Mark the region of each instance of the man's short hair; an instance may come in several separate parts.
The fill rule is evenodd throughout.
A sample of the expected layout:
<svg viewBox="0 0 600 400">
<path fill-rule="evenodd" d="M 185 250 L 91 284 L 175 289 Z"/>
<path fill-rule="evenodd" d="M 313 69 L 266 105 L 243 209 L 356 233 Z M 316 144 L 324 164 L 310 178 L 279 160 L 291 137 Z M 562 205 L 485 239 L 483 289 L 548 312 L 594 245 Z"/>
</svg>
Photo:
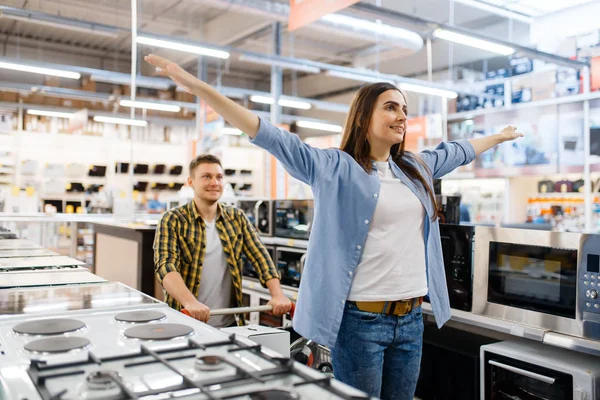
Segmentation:
<svg viewBox="0 0 600 400">
<path fill-rule="evenodd" d="M 193 178 L 194 171 L 198 165 L 205 163 L 206 164 L 217 164 L 222 167 L 222 166 L 221 162 L 219 158 L 213 155 L 209 154 L 203 154 L 196 157 L 190 162 L 189 167 L 189 176 Z"/>
</svg>

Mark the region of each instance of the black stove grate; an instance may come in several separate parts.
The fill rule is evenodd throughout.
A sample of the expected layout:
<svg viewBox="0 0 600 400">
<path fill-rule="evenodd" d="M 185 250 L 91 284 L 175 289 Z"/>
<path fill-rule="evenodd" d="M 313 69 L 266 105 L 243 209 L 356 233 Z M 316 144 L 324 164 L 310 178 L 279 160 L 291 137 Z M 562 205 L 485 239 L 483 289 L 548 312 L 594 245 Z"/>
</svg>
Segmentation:
<svg viewBox="0 0 600 400">
<path fill-rule="evenodd" d="M 81 375 L 87 373 L 84 367 L 92 365 L 105 366 L 110 363 L 123 361 L 123 367 L 129 368 L 146 364 L 160 363 L 166 368 L 182 377 L 183 383 L 159 389 L 151 389 L 144 392 L 133 392 L 114 374 L 109 374 L 110 378 L 120 387 L 124 400 L 133 400 L 156 395 L 179 392 L 177 398 L 190 400 L 202 393 L 209 400 L 230 399 L 256 393 L 256 389 L 247 392 L 228 395 L 218 395 L 219 389 L 209 389 L 217 384 L 221 388 L 228 388 L 253 383 L 263 383 L 279 375 L 293 374 L 304 380 L 294 386 L 316 385 L 345 400 L 352 400 L 369 399 L 369 396 L 352 396 L 333 386 L 331 377 L 327 376 L 317 379 L 298 368 L 293 360 L 286 358 L 272 357 L 262 351 L 261 345 L 247 345 L 237 340 L 233 333 L 228 340 L 206 344 L 200 344 L 189 338 L 185 346 L 170 349 L 152 350 L 143 344 L 139 352 L 125 355 L 100 358 L 89 352 L 87 360 L 48 365 L 44 361 L 32 360 L 28 372 L 31 379 L 43 400 L 62 400 L 69 390 L 65 389 L 57 393 L 51 393 L 46 386 L 46 381 L 63 377 Z M 229 365 L 235 367 L 236 373 L 228 376 L 195 382 L 180 372 L 171 362 L 182 359 L 196 357 L 194 350 L 198 349 L 203 350 L 223 346 L 237 346 L 228 352 L 251 351 L 277 366 L 260 371 L 248 371 L 236 365 L 224 360 Z M 168 355 L 172 353 L 180 353 L 190 351 L 184 355 Z M 184 394 L 185 390 L 194 390 L 194 393 Z"/>
</svg>

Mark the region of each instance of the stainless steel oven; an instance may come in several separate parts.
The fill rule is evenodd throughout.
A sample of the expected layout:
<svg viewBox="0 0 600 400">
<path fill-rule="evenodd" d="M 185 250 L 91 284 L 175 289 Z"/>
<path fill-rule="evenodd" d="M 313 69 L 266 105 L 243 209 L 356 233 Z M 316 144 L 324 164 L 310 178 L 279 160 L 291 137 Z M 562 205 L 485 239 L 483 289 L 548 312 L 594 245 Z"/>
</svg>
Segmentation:
<svg viewBox="0 0 600 400">
<path fill-rule="evenodd" d="M 273 236 L 273 201 L 265 199 L 255 199 L 251 200 L 245 199 L 247 200 L 239 200 L 238 203 L 239 208 L 243 210 L 250 220 L 254 225 L 261 236 Z"/>
<path fill-rule="evenodd" d="M 566 334 L 598 340 L 600 336 L 600 300 L 598 296 L 600 277 L 600 235 L 542 231 L 519 229 L 481 227 L 476 227 L 473 312 L 479 314 Z"/>
<path fill-rule="evenodd" d="M 480 371 L 480 391 L 482 400 L 592 400 L 600 399 L 600 362 L 598 357 L 557 348 L 532 341 L 505 341 L 482 346 L 480 357 L 481 366 Z"/>
<path fill-rule="evenodd" d="M 299 287 L 302 272 L 306 256 L 306 250 L 302 249 L 286 247 L 278 247 L 276 249 L 276 256 L 275 258 L 277 267 L 281 276 L 281 284 L 293 287 Z"/>
<path fill-rule="evenodd" d="M 287 238 L 308 240 L 312 224 L 314 209 L 314 200 L 275 200 L 274 203 L 274 236 Z"/>
</svg>

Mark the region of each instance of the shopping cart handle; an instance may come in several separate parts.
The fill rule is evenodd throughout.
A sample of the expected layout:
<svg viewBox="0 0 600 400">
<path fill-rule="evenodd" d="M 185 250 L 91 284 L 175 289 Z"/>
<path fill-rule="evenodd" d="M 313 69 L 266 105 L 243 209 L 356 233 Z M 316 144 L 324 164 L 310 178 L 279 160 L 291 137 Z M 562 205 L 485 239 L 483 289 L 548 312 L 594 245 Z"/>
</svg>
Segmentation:
<svg viewBox="0 0 600 400">
<path fill-rule="evenodd" d="M 211 316 L 221 315 L 242 314 L 254 312 L 272 311 L 273 306 L 269 305 L 261 305 L 263 306 L 249 307 L 228 308 L 222 309 L 215 309 L 209 311 Z M 293 318 L 295 311 L 295 302 L 291 302 L 292 306 L 289 313 Z M 182 313 L 188 316 L 191 316 L 188 310 L 184 309 L 180 309 Z"/>
</svg>

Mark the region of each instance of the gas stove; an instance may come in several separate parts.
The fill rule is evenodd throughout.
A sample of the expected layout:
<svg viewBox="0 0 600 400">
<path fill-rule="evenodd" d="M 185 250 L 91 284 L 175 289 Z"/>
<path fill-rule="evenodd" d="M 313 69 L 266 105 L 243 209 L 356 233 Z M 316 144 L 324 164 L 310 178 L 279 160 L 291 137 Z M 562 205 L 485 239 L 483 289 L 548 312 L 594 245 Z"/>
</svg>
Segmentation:
<svg viewBox="0 0 600 400">
<path fill-rule="evenodd" d="M 175 345 L 184 341 L 188 338 L 196 338 L 204 342 L 220 332 L 204 324 L 192 327 L 193 319 L 181 313 L 171 309 L 164 303 L 141 305 L 124 310 L 119 303 L 119 297 L 91 300 L 92 303 L 105 303 L 105 309 L 97 311 L 83 310 L 78 312 L 58 313 L 51 314 L 47 312 L 34 318 L 30 315 L 10 318 L 0 324 L 0 344 L 4 354 L 0 353 L 0 365 L 28 364 L 32 360 L 38 360 L 48 363 L 71 361 L 75 362 L 87 359 L 92 351 L 97 357 L 106 357 L 127 354 L 139 351 L 139 346 L 147 341 L 158 342 L 162 345 Z M 131 304 L 131 297 L 123 297 L 122 301 Z M 138 301 L 143 299 L 142 294 L 138 292 Z M 44 309 L 42 304 L 40 311 Z"/>
<path fill-rule="evenodd" d="M 96 348 L 88 350 L 85 358 L 54 363 L 34 359 L 30 365 L 16 365 L 0 368 L 0 375 L 4 380 L 3 392 L 7 398 L 35 400 L 110 399 L 167 399 L 174 398 L 192 400 L 227 399 L 251 400 L 278 399 L 330 400 L 339 399 L 369 399 L 366 395 L 314 370 L 285 358 L 244 338 L 226 334 L 186 316 L 182 316 L 188 335 L 172 339 L 138 339 L 134 347 L 132 342 L 123 347 L 120 353 L 110 356 L 97 354 Z M 149 323 L 144 322 L 139 325 L 135 324 L 121 333 L 120 341 L 129 329 L 140 328 L 138 333 L 145 332 L 148 336 L 159 335 L 167 331 L 159 328 L 167 324 L 163 322 Z M 109 341 L 113 339 L 111 335 L 105 334 L 104 339 Z M 149 324 L 153 330 L 145 329 Z"/>
</svg>

